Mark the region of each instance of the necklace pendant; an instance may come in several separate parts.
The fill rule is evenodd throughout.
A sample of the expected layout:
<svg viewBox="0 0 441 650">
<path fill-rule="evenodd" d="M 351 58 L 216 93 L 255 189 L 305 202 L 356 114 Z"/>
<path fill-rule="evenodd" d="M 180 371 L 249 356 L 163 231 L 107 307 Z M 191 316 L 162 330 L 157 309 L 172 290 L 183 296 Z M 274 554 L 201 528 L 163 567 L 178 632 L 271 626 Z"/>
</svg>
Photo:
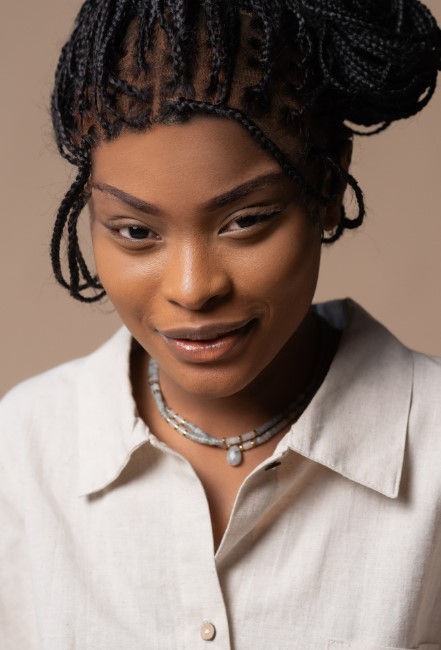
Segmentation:
<svg viewBox="0 0 441 650">
<path fill-rule="evenodd" d="M 231 466 L 237 466 L 241 464 L 243 455 L 242 454 L 241 450 L 239 449 L 238 445 L 235 445 L 231 446 L 227 453 L 227 463 Z"/>
</svg>

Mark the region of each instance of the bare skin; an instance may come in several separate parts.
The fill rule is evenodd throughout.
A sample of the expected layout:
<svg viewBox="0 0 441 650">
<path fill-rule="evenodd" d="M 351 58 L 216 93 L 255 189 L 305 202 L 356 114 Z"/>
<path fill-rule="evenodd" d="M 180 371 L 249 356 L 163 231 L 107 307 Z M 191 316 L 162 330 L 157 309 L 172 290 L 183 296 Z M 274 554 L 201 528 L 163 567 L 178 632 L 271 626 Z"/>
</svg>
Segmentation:
<svg viewBox="0 0 441 650">
<path fill-rule="evenodd" d="M 285 432 L 280 432 L 273 440 L 245 453 L 244 463 L 235 469 L 226 464 L 224 451 L 191 442 L 169 427 L 158 413 L 147 388 L 147 355 L 153 356 L 159 364 L 161 387 L 166 400 L 178 413 L 219 438 L 240 434 L 261 424 L 287 406 L 311 378 L 316 364 L 319 344 L 317 326 L 310 309 L 316 285 L 320 260 L 320 226 L 332 230 L 339 218 L 338 202 L 320 212 L 321 224 L 311 222 L 294 183 L 283 174 L 275 161 L 261 150 L 245 130 L 233 121 L 198 117 L 185 124 L 159 125 L 142 134 L 124 134 L 114 141 L 100 144 L 93 156 L 91 212 L 92 239 L 99 278 L 123 321 L 142 347 L 132 369 L 133 393 L 141 416 L 157 437 L 189 460 L 205 489 L 212 519 L 214 544 L 217 548 L 225 531 L 236 494 L 245 477 L 271 453 Z M 210 337 L 219 341 L 219 346 L 188 346 L 187 336 L 174 330 L 210 327 Z M 248 193 L 213 202 L 215 197 L 263 176 L 267 179 L 248 189 Z M 216 329 L 230 327 L 234 330 L 228 345 Z"/>
</svg>

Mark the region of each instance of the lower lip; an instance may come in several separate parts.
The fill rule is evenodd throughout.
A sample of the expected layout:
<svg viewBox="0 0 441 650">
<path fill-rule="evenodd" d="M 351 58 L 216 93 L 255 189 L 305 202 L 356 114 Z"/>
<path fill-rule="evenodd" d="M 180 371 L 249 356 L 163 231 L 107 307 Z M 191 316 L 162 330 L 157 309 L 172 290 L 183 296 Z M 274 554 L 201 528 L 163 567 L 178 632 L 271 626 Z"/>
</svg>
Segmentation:
<svg viewBox="0 0 441 650">
<path fill-rule="evenodd" d="M 201 363 L 220 360 L 228 357 L 231 353 L 236 352 L 245 344 L 251 331 L 254 329 L 257 321 L 253 320 L 241 328 L 216 339 L 204 340 L 174 339 L 162 335 L 163 339 L 178 357 L 184 360 Z"/>
</svg>

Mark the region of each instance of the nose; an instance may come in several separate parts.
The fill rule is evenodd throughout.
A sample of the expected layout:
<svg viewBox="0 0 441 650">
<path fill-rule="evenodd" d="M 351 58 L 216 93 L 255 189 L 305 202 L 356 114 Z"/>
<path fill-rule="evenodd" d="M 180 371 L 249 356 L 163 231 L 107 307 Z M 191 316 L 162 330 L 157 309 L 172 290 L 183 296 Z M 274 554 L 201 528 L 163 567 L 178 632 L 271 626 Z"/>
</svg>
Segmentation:
<svg viewBox="0 0 441 650">
<path fill-rule="evenodd" d="M 202 242 L 182 242 L 170 250 L 167 259 L 167 265 L 163 277 L 163 290 L 165 298 L 170 302 L 190 310 L 199 310 L 213 306 L 232 291 L 232 281 L 226 267 L 212 249 Z"/>
</svg>

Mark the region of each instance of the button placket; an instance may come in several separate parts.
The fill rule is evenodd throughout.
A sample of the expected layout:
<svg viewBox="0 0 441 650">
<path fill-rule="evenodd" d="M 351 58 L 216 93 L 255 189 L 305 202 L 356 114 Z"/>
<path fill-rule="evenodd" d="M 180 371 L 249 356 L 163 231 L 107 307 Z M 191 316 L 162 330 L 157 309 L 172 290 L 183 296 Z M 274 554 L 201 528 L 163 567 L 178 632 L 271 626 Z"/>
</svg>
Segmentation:
<svg viewBox="0 0 441 650">
<path fill-rule="evenodd" d="M 190 463 L 179 455 L 177 459 L 180 465 L 179 480 L 173 483 L 173 510 L 171 519 L 175 538 L 179 540 L 176 550 L 176 583 L 179 589 L 182 615 L 185 626 L 179 637 L 182 646 L 195 649 L 206 647 L 208 641 L 212 643 L 211 647 L 218 647 L 224 650 L 231 650 L 229 624 L 224 598 L 217 573 L 213 549 L 212 529 L 208 504 L 202 485 Z"/>
</svg>

